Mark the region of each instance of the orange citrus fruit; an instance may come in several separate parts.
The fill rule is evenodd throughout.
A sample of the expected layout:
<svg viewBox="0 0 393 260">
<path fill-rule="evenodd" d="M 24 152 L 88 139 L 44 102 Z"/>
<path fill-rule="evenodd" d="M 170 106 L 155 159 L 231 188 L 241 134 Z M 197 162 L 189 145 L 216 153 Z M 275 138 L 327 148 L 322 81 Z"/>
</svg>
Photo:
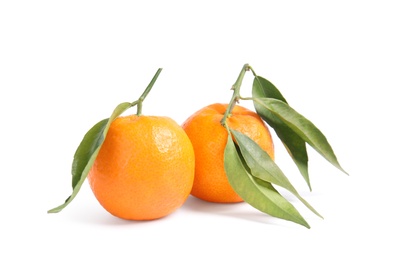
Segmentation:
<svg viewBox="0 0 393 260">
<path fill-rule="evenodd" d="M 191 194 L 196 197 L 211 202 L 220 202 L 224 203 L 231 202 L 238 202 L 242 201 L 241 197 L 233 190 L 228 181 L 224 168 L 224 151 L 227 141 L 228 133 L 225 127 L 221 125 L 221 121 L 227 108 L 228 104 L 220 104 L 216 103 L 205 107 L 196 112 L 185 121 L 182 126 L 193 144 L 195 156 L 195 176 Z M 241 132 L 249 137 L 253 140 L 274 159 L 274 148 L 272 138 L 268 128 L 262 119 L 254 112 L 243 107 L 236 105 L 227 120 L 228 126 L 233 129 Z"/>
<path fill-rule="evenodd" d="M 163 217 L 175 211 L 185 202 L 190 193 L 194 177 L 195 160 L 192 144 L 185 132 L 175 121 L 167 117 L 162 117 L 129 115 L 115 119 L 110 126 L 106 138 L 88 175 L 89 184 L 95 196 L 99 202 L 109 213 L 120 218 L 135 220 L 149 220 Z"/>
</svg>

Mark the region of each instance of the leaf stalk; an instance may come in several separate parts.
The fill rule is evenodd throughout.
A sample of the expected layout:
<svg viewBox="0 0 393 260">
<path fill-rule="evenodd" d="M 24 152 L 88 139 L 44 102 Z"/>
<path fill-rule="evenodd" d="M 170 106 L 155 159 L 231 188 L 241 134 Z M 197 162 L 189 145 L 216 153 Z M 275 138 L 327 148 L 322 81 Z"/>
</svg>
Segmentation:
<svg viewBox="0 0 393 260">
<path fill-rule="evenodd" d="M 240 72 L 238 77 L 236 81 L 230 89 L 234 91 L 230 101 L 222 119 L 221 122 L 222 125 L 225 125 L 226 120 L 230 115 L 237 102 L 241 99 L 240 93 L 240 89 L 246 72 L 253 68 L 248 65 L 250 64 L 245 64 Z"/>
<path fill-rule="evenodd" d="M 142 104 L 144 100 L 149 93 L 156 81 L 158 77 L 162 70 L 162 68 L 159 68 L 149 84 L 137 101 L 136 101 L 131 104 L 136 105 L 137 105 L 137 111 L 136 115 L 139 116 L 142 114 Z"/>
</svg>

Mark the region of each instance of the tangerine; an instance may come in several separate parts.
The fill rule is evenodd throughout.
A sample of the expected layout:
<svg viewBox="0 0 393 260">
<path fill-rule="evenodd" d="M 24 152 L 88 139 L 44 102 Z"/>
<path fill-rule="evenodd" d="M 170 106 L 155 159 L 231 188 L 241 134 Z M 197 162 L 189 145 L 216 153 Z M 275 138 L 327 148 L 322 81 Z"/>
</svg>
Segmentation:
<svg viewBox="0 0 393 260">
<path fill-rule="evenodd" d="M 193 147 L 184 130 L 173 119 L 166 117 L 162 117 L 130 115 L 116 118 L 110 126 L 106 138 L 88 175 L 88 181 L 93 192 L 98 201 L 109 213 L 120 218 L 135 220 L 149 220 L 163 217 L 175 211 L 185 202 L 190 193 L 193 184 L 195 163 Z"/>
<path fill-rule="evenodd" d="M 220 122 L 227 108 L 228 104 L 222 104 L 216 103 L 207 106 L 199 110 L 190 116 L 182 125 L 183 128 L 193 144 L 195 156 L 195 176 L 191 194 L 196 197 L 206 201 L 223 203 L 238 202 L 244 201 L 233 189 L 227 179 L 224 167 L 224 151 L 227 141 L 228 133 L 224 126 Z M 256 113 L 242 106 L 236 105 L 227 120 L 228 126 L 233 129 L 241 132 L 252 139 L 274 159 L 274 146 L 270 132 L 265 123 Z"/>
</svg>

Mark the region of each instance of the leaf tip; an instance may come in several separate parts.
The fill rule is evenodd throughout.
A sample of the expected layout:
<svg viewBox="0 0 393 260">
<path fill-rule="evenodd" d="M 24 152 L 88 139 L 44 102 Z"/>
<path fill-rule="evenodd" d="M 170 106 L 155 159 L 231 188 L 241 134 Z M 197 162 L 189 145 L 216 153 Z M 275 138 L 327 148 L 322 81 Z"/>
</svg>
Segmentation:
<svg viewBox="0 0 393 260">
<path fill-rule="evenodd" d="M 298 221 L 294 222 L 308 229 L 311 229 L 311 227 L 306 220 L 302 219 L 301 221 Z"/>
<path fill-rule="evenodd" d="M 342 172 L 348 176 L 349 176 L 349 173 L 343 169 L 343 168 L 337 161 L 337 164 L 335 164 L 336 168 L 340 170 Z"/>
<path fill-rule="evenodd" d="M 55 213 L 57 213 L 61 211 L 61 210 L 57 208 L 53 208 L 53 209 L 47 211 L 48 214 Z"/>
</svg>

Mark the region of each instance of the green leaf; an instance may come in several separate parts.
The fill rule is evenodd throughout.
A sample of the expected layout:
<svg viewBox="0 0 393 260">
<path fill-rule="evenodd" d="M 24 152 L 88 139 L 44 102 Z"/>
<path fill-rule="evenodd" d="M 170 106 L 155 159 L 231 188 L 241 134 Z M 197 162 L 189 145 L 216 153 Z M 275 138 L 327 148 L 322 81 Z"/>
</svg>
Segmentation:
<svg viewBox="0 0 393 260">
<path fill-rule="evenodd" d="M 308 158 L 305 141 L 295 132 L 289 127 L 282 120 L 269 110 L 264 107 L 257 102 L 254 101 L 254 106 L 259 116 L 261 116 L 264 121 L 272 127 L 284 145 L 290 156 L 297 166 L 300 172 L 310 189 L 311 191 L 311 185 L 309 177 L 308 168 Z M 253 98 L 274 98 L 282 101 L 287 104 L 287 102 L 279 91 L 272 83 L 265 79 L 259 76 L 255 76 L 253 84 L 252 93 Z"/>
<path fill-rule="evenodd" d="M 90 129 L 85 135 L 82 141 L 77 149 L 75 153 L 73 162 L 72 167 L 72 185 L 73 191 L 71 195 L 67 198 L 63 204 L 59 206 L 48 211 L 48 213 L 58 213 L 70 203 L 75 197 L 79 191 L 89 172 L 96 158 L 108 131 L 111 123 L 121 114 L 126 110 L 132 106 L 132 103 L 125 102 L 118 105 L 113 112 L 109 119 L 105 119 L 99 122 Z"/>
<path fill-rule="evenodd" d="M 263 107 L 272 113 L 282 121 L 300 137 L 312 147 L 319 153 L 328 161 L 333 165 L 343 172 L 347 174 L 343 168 L 340 165 L 334 152 L 323 133 L 310 121 L 303 116 L 297 112 L 286 103 L 276 99 L 268 98 L 254 98 L 254 102 Z"/>
<path fill-rule="evenodd" d="M 254 79 L 253 85 L 253 89 L 255 86 L 256 90 L 263 92 L 258 96 L 264 97 L 268 97 L 277 99 L 287 103 L 287 102 L 281 93 L 271 82 L 264 78 L 260 76 L 256 76 Z"/>
<path fill-rule="evenodd" d="M 103 142 L 104 136 L 104 132 L 108 124 L 109 119 L 108 118 L 99 122 L 95 125 L 87 132 L 82 141 L 78 147 L 75 153 L 74 158 L 72 165 L 72 188 L 74 189 L 80 181 L 82 176 L 83 171 L 95 152 L 101 145 Z"/>
<path fill-rule="evenodd" d="M 224 153 L 224 163 L 225 169 L 229 182 L 237 194 L 246 202 L 257 209 L 269 215 L 293 222 L 301 225 L 310 228 L 308 224 L 292 204 L 287 201 L 270 183 L 254 177 L 249 173 L 247 168 L 245 167 L 233 141 L 230 134 L 228 138 Z"/>
<path fill-rule="evenodd" d="M 240 149 L 241 154 L 250 170 L 251 174 L 255 177 L 267 182 L 278 185 L 286 189 L 296 196 L 297 198 L 315 214 L 322 218 L 322 217 L 307 201 L 303 199 L 281 170 L 277 165 L 265 151 L 255 142 L 252 139 L 238 131 L 232 129 L 230 130 L 234 137 Z"/>
</svg>

